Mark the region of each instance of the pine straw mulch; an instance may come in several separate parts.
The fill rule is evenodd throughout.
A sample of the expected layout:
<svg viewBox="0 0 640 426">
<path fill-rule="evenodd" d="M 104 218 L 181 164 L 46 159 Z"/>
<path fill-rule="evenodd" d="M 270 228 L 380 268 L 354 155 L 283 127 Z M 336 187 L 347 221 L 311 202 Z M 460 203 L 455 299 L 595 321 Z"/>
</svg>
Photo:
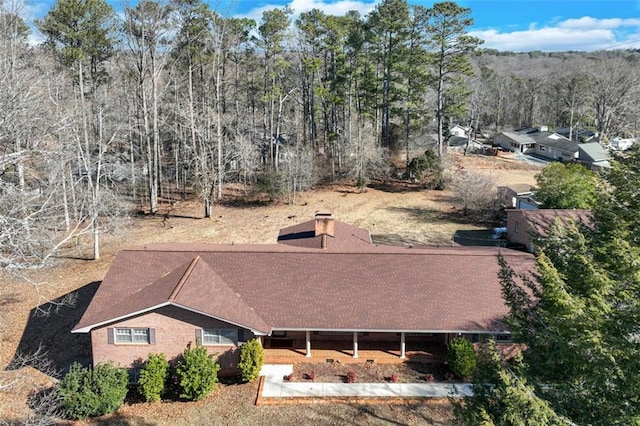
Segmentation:
<svg viewBox="0 0 640 426">
<path fill-rule="evenodd" d="M 355 372 L 356 382 L 365 383 L 382 383 L 395 381 L 399 383 L 444 382 L 453 380 L 453 376 L 446 365 L 439 363 L 413 363 L 409 362 L 389 364 L 372 363 L 368 362 L 360 363 L 342 363 L 336 361 L 320 363 L 295 363 L 292 376 L 284 379 L 293 382 L 303 382 L 312 381 L 322 383 L 346 383 L 348 372 Z"/>
</svg>

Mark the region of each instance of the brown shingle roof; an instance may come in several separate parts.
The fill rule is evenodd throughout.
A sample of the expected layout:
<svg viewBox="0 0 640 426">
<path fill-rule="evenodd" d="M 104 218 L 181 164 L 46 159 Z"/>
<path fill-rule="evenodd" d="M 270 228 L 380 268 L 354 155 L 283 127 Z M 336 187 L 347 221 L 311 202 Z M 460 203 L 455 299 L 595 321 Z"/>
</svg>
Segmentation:
<svg viewBox="0 0 640 426">
<path fill-rule="evenodd" d="M 334 220 L 335 235 L 327 237 L 327 249 L 334 250 L 340 250 L 366 247 L 372 243 L 369 232 L 365 229 Z M 322 248 L 322 236 L 315 236 L 315 220 L 311 220 L 306 222 L 291 226 L 280 230 L 277 241 L 281 244 L 293 246 L 319 249 Z"/>
<path fill-rule="evenodd" d="M 123 318 L 154 309 L 168 304 L 172 304 L 254 330 L 260 333 L 270 333 L 270 326 L 254 312 L 252 307 L 248 306 L 234 290 L 229 287 L 201 257 L 196 255 L 176 268 L 147 284 L 138 285 L 139 289 L 135 289 L 136 284 L 132 282 L 127 286 L 129 292 L 109 280 L 104 291 L 98 297 L 94 297 L 89 307 L 93 314 L 82 318 L 76 329 L 82 329 L 91 318 L 98 323 L 112 322 L 114 318 Z M 115 267 L 119 270 L 122 263 L 118 258 L 122 254 L 126 254 L 125 250 L 117 256 L 110 271 Z M 143 275 L 135 278 L 142 284 L 145 278 L 154 275 L 141 269 Z M 117 273 L 104 278 L 115 279 L 122 283 L 127 281 Z"/>
<path fill-rule="evenodd" d="M 520 210 L 523 217 L 529 224 L 533 233 L 542 237 L 546 236 L 552 224 L 557 220 L 561 225 L 566 226 L 572 223 L 583 223 L 587 224 L 591 223 L 592 219 L 590 210 L 576 209 L 533 209 L 529 210 Z"/>
<path fill-rule="evenodd" d="M 117 318 L 126 310 L 134 311 L 162 300 L 168 299 L 192 265 L 192 270 L 175 296 L 176 304 L 262 332 L 278 329 L 476 332 L 505 330 L 501 318 L 507 313 L 497 276 L 499 269 L 497 261 L 498 249 L 481 247 L 413 248 L 367 246 L 365 250 L 316 250 L 278 245 L 250 245 L 158 244 L 119 252 L 75 331 L 84 332 Z M 515 271 L 524 272 L 533 268 L 534 260 L 530 254 L 504 249 L 499 249 Z"/>
</svg>

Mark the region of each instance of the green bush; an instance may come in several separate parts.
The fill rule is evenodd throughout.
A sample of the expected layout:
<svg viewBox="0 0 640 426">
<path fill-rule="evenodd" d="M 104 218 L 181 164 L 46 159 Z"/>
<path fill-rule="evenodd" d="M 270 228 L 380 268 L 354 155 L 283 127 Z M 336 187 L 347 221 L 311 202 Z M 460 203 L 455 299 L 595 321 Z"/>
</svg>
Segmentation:
<svg viewBox="0 0 640 426">
<path fill-rule="evenodd" d="M 217 375 L 220 367 L 208 354 L 206 348 L 198 344 L 195 348 L 188 347 L 185 349 L 176 369 L 177 378 L 180 389 L 180 397 L 189 400 L 201 400 L 210 394 L 215 388 L 218 381 Z"/>
<path fill-rule="evenodd" d="M 258 378 L 264 362 L 264 351 L 262 346 L 257 339 L 251 339 L 242 345 L 240 349 L 240 360 L 238 364 L 242 381 L 251 382 Z"/>
<path fill-rule="evenodd" d="M 146 401 L 151 402 L 158 402 L 165 391 L 165 388 L 169 374 L 169 365 L 164 353 L 157 354 L 149 353 L 147 361 L 142 368 L 140 372 L 139 385 L 139 391 Z"/>
<path fill-rule="evenodd" d="M 111 364 L 98 364 L 93 369 L 83 367 L 78 363 L 73 363 L 70 370 L 58 384 L 58 392 L 62 399 L 62 405 L 67 416 L 76 419 L 83 419 L 88 417 L 99 416 L 113 412 L 121 406 L 127 394 L 129 377 L 126 370 L 115 367 Z"/>
<path fill-rule="evenodd" d="M 475 369 L 477 362 L 477 355 L 473 345 L 470 341 L 462 337 L 458 337 L 452 340 L 448 353 L 448 363 L 450 368 L 455 375 L 460 378 L 464 378 L 470 376 Z"/>
</svg>

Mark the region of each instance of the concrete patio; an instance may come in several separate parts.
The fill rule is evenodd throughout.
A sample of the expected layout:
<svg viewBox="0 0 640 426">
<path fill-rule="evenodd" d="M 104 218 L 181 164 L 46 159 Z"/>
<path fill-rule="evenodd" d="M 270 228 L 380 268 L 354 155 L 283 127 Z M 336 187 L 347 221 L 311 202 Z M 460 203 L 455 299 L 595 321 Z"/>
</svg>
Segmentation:
<svg viewBox="0 0 640 426">
<path fill-rule="evenodd" d="M 467 383 L 330 383 L 308 382 L 284 382 L 284 376 L 293 372 L 293 364 L 264 364 L 261 374 L 264 378 L 260 397 L 265 398 L 389 398 L 427 398 L 442 399 L 452 397 L 464 397 L 472 394 L 471 385 Z"/>
</svg>

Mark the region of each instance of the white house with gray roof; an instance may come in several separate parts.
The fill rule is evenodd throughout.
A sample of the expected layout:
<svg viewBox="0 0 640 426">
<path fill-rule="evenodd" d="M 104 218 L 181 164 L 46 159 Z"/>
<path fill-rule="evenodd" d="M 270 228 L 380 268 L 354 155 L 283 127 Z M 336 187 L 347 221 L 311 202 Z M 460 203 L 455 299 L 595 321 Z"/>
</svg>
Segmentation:
<svg viewBox="0 0 640 426">
<path fill-rule="evenodd" d="M 578 144 L 557 133 L 548 131 L 546 125 L 534 128 L 528 127 L 506 132 L 502 132 L 494 137 L 494 144 L 511 151 L 525 154 L 534 155 L 552 160 L 567 162 L 572 161 L 578 158 Z"/>
</svg>

